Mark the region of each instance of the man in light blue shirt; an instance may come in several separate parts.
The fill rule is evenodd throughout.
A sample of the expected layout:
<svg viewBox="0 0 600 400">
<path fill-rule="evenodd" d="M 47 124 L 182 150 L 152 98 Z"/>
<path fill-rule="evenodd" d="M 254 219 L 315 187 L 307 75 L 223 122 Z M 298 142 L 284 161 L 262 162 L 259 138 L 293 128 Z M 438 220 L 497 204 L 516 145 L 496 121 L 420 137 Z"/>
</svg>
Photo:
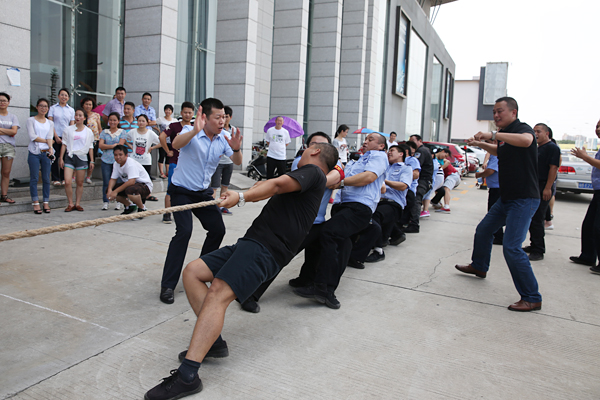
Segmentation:
<svg viewBox="0 0 600 400">
<path fill-rule="evenodd" d="M 349 255 L 343 253 L 344 246 L 350 237 L 366 228 L 379 201 L 381 193 L 381 187 L 385 178 L 385 172 L 389 164 L 385 151 L 387 146 L 385 137 L 377 133 L 372 133 L 366 138 L 362 147 L 363 153 L 359 160 L 353 163 L 348 163 L 344 171 L 345 177 L 340 184 L 341 189 L 337 196 L 331 211 L 331 218 L 323 224 L 320 234 L 321 247 L 327 250 L 321 252 L 315 273 L 314 283 L 303 287 L 295 288 L 293 292 L 302 297 L 313 298 L 331 308 L 336 309 L 340 308 L 340 304 L 334 293 L 347 264 Z"/>
<path fill-rule="evenodd" d="M 370 250 L 372 244 L 374 244 L 373 251 L 370 255 L 366 257 L 365 262 L 377 262 L 385 259 L 383 248 L 389 237 L 396 222 L 399 221 L 407 204 L 406 199 L 407 192 L 410 185 L 413 180 L 413 169 L 403 162 L 406 155 L 411 153 L 407 145 L 393 145 L 388 152 L 388 159 L 390 164 L 385 174 L 385 179 L 380 200 L 372 219 L 374 230 L 368 234 L 361 234 L 359 241 L 355 246 L 358 250 L 365 245 L 361 246 L 361 242 L 367 242 L 366 253 Z"/>
<path fill-rule="evenodd" d="M 178 164 L 173 174 L 168 191 L 171 196 L 171 205 L 176 206 L 213 200 L 210 183 L 221 155 L 229 156 L 236 165 L 240 165 L 242 161 L 241 147 L 242 139 L 239 131 L 227 140 L 221 133 L 225 119 L 224 107 L 220 99 L 208 98 L 203 101 L 197 111 L 203 113 L 196 118 L 194 126 L 186 125 L 172 143 L 172 147 L 179 150 Z M 200 220 L 207 233 L 200 256 L 218 249 L 225 234 L 225 228 L 219 208 L 215 205 L 175 213 L 173 215 L 176 225 L 176 233 L 170 243 L 163 271 L 160 298 L 163 303 L 170 304 L 174 303 L 174 291 L 180 276 L 193 227 L 192 213 Z"/>
<path fill-rule="evenodd" d="M 485 171 L 475 173 L 476 178 L 485 178 L 488 189 L 488 195 L 487 210 L 489 211 L 500 197 L 500 192 L 498 174 L 498 157 L 494 155 L 490 155 Z M 494 234 L 493 244 L 499 245 L 503 245 L 503 235 L 504 237 L 503 226 Z"/>
<path fill-rule="evenodd" d="M 154 108 L 150 105 L 152 101 L 152 96 L 149 92 L 145 92 L 142 96 L 142 104 L 135 107 L 134 116 L 136 120 L 139 115 L 143 114 L 147 116 L 149 121 L 148 124 L 148 128 L 151 129 L 157 127 L 157 121 L 156 112 Z"/>
</svg>

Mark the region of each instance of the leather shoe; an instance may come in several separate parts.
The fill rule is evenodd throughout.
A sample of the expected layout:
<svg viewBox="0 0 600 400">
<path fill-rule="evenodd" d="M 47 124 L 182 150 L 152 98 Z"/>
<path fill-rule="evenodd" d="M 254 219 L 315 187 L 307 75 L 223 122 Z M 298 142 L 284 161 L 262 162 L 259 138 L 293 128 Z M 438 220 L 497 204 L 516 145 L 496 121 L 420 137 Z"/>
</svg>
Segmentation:
<svg viewBox="0 0 600 400">
<path fill-rule="evenodd" d="M 169 288 L 161 287 L 160 298 L 160 300 L 164 303 L 169 304 L 173 304 L 174 302 L 174 293 L 173 289 Z"/>
<path fill-rule="evenodd" d="M 569 259 L 575 263 L 590 266 L 595 266 L 595 262 L 586 260 L 576 256 L 571 256 Z"/>
<path fill-rule="evenodd" d="M 348 261 L 347 266 L 358 269 L 365 269 L 365 267 L 364 263 L 361 262 L 351 257 L 350 257 Z"/>
<path fill-rule="evenodd" d="M 591 268 L 590 266 L 590 270 L 592 273 L 599 274 L 600 274 L 600 266 L 592 266 Z"/>
<path fill-rule="evenodd" d="M 532 261 L 539 261 L 544 259 L 544 255 L 542 253 L 532 252 L 529 255 L 529 260 Z"/>
<path fill-rule="evenodd" d="M 478 277 L 482 278 L 486 278 L 487 272 L 478 270 L 471 266 L 471 264 L 467 264 L 469 265 L 455 265 L 455 268 L 463 273 L 476 275 Z"/>
<path fill-rule="evenodd" d="M 538 310 L 542 310 L 541 309 L 542 302 L 533 303 L 522 300 L 519 300 L 519 301 L 507 307 L 510 311 L 526 312 Z"/>
<path fill-rule="evenodd" d="M 533 247 L 531 246 L 526 246 L 522 248 L 523 251 L 527 253 L 531 253 L 533 251 Z"/>
</svg>

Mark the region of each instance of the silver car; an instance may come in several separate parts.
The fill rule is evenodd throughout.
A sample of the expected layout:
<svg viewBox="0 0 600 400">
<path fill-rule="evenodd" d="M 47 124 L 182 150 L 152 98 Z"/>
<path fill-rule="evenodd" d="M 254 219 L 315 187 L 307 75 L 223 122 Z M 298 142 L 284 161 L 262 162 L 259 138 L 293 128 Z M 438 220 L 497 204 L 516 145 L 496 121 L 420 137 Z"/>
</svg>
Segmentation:
<svg viewBox="0 0 600 400">
<path fill-rule="evenodd" d="M 557 191 L 566 192 L 572 192 L 577 194 L 584 193 L 593 193 L 591 178 L 592 167 L 587 163 L 576 157 L 571 155 L 570 151 L 566 150 L 561 150 L 562 164 L 558 170 L 556 187 Z M 593 158 L 596 152 L 588 152 Z"/>
</svg>

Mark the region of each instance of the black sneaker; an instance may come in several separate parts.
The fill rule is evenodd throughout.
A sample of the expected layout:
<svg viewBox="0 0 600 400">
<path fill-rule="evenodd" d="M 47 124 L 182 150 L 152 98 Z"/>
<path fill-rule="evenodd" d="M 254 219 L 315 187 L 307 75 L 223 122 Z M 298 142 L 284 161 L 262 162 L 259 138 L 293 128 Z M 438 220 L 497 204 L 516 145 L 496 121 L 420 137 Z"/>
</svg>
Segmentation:
<svg viewBox="0 0 600 400">
<path fill-rule="evenodd" d="M 365 269 L 365 264 L 353 258 L 351 256 L 348 261 L 348 262 L 347 266 L 350 267 L 358 269 Z"/>
<path fill-rule="evenodd" d="M 223 342 L 213 344 L 205 356 L 205 358 L 223 358 L 228 357 L 229 353 L 226 341 L 221 341 Z M 178 358 L 180 362 L 183 362 L 187 354 L 187 350 L 180 352 Z"/>
<path fill-rule="evenodd" d="M 144 218 L 143 213 L 144 213 L 148 210 L 146 209 L 139 209 L 137 212 L 138 216 L 132 220 L 140 220 Z"/>
<path fill-rule="evenodd" d="M 544 255 L 542 253 L 532 252 L 529 255 L 529 260 L 532 261 L 539 261 L 544 259 Z"/>
<path fill-rule="evenodd" d="M 171 377 L 163 378 L 163 382 L 153 388 L 146 393 L 144 399 L 147 400 L 174 400 L 200 392 L 203 388 L 203 386 L 200 378 L 196 375 L 191 383 L 184 382 L 179 376 L 179 371 L 176 369 L 170 371 Z"/>
<path fill-rule="evenodd" d="M 396 237 L 392 237 L 389 242 L 390 244 L 396 246 L 400 244 L 406 240 L 406 236 L 403 232 L 401 235 Z"/>
<path fill-rule="evenodd" d="M 532 246 L 527 246 L 525 247 L 524 247 L 521 249 L 527 253 L 531 253 L 533 249 Z"/>
<path fill-rule="evenodd" d="M 339 309 L 341 305 L 340 304 L 333 292 L 330 291 L 323 288 L 318 288 L 315 284 L 311 284 L 301 288 L 296 288 L 292 291 L 298 295 L 305 298 L 310 298 L 314 299 L 330 308 L 335 309 Z M 326 286 L 324 285 L 318 285 L 321 286 Z"/>
<path fill-rule="evenodd" d="M 420 227 L 416 225 L 409 225 L 409 226 L 403 229 L 404 233 L 419 233 Z"/>
<path fill-rule="evenodd" d="M 248 298 L 245 302 L 241 304 L 241 308 L 245 311 L 253 313 L 259 313 L 260 311 L 260 306 L 257 302 L 257 301 L 252 298 Z"/>
<path fill-rule="evenodd" d="M 132 204 L 128 207 L 124 209 L 124 210 L 121 214 L 121 215 L 125 215 L 130 214 L 136 212 L 137 212 L 138 208 L 137 206 Z"/>
<path fill-rule="evenodd" d="M 174 290 L 170 288 L 162 287 L 161 288 L 160 295 L 159 297 L 162 302 L 166 304 L 173 304 L 174 302 Z"/>
<path fill-rule="evenodd" d="M 600 266 L 592 266 L 591 268 L 590 266 L 590 270 L 592 273 L 599 274 L 600 274 Z"/>
<path fill-rule="evenodd" d="M 373 263 L 385 260 L 385 254 L 383 251 L 380 255 L 377 251 L 373 251 L 365 260 L 365 262 L 369 263 Z"/>
<path fill-rule="evenodd" d="M 171 214 L 169 213 L 165 213 L 167 214 L 163 214 L 163 217 L 162 222 L 166 224 L 170 224 L 172 223 Z"/>
<path fill-rule="evenodd" d="M 589 261 L 576 256 L 571 256 L 569 259 L 573 262 L 579 264 L 595 267 L 595 262 L 593 261 Z"/>
</svg>

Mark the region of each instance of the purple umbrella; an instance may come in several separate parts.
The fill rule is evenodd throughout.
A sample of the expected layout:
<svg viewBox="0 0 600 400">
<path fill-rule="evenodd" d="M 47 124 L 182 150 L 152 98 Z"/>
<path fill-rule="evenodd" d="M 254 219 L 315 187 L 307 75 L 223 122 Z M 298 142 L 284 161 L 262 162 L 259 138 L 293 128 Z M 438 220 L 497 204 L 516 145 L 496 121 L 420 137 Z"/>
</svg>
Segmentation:
<svg viewBox="0 0 600 400">
<path fill-rule="evenodd" d="M 294 138 L 305 135 L 302 126 L 295 120 L 286 116 L 283 116 L 283 127 L 289 132 L 290 138 Z M 275 122 L 277 117 L 273 117 L 268 121 L 264 127 L 264 132 L 266 133 L 268 129 L 275 126 Z"/>
</svg>

